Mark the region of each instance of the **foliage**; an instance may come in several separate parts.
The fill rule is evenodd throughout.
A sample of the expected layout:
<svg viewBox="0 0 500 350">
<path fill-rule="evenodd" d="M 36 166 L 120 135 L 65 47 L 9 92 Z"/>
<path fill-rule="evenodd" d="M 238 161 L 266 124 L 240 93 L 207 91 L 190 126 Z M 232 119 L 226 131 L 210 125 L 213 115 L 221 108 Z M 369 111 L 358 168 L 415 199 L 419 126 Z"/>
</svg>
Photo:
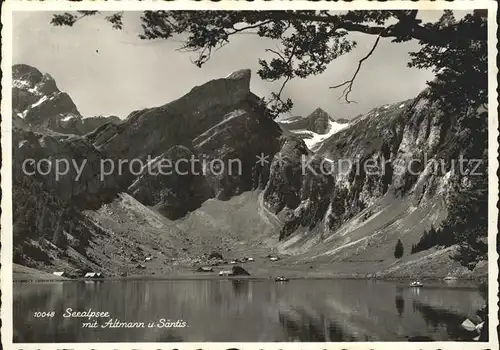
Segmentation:
<svg viewBox="0 0 500 350">
<path fill-rule="evenodd" d="M 65 232 L 70 233 L 76 238 L 75 247 L 82 249 L 86 248 L 90 237 L 90 233 L 88 229 L 83 223 L 84 217 L 71 204 L 60 199 L 56 195 L 52 194 L 48 188 L 44 183 L 29 176 L 17 176 L 13 178 L 13 241 L 15 249 L 22 247 L 26 248 L 30 241 L 41 242 L 44 240 L 50 241 L 60 248 L 65 249 L 68 243 Z M 22 252 L 26 254 L 26 249 Z M 77 247 L 79 244 L 84 246 Z"/>
<path fill-rule="evenodd" d="M 411 254 L 426 250 L 436 246 L 443 246 L 447 247 L 452 245 L 456 243 L 453 233 L 446 230 L 439 228 L 436 230 L 432 224 L 430 229 L 425 231 L 420 239 L 416 244 L 412 245 Z"/>
<path fill-rule="evenodd" d="M 404 248 L 402 243 L 400 239 L 399 238 L 396 244 L 394 252 L 394 256 L 396 259 L 400 259 L 404 254 Z"/>
<path fill-rule="evenodd" d="M 462 148 L 462 155 L 464 159 L 481 161 L 478 169 L 473 169 L 475 162 L 464 172 L 457 168 L 452 170 L 458 175 L 454 182 L 454 187 L 448 202 L 448 216 L 443 225 L 443 229 L 449 235 L 437 235 L 437 237 L 453 237 L 453 241 L 459 244 L 459 251 L 451 257 L 472 270 L 478 261 L 487 259 L 488 180 L 487 173 L 487 126 L 488 114 L 485 109 L 488 101 L 487 54 L 487 42 L 483 40 L 472 40 L 468 42 L 456 40 L 443 45 L 426 44 L 419 52 L 411 54 L 412 58 L 410 65 L 420 68 L 433 68 L 437 78 L 430 83 L 431 98 L 439 100 L 444 107 L 444 112 L 459 115 L 454 131 Z M 472 31 L 486 31 L 486 12 L 477 10 L 457 21 L 451 11 L 446 11 L 438 22 L 428 25 L 430 29 L 453 28 L 467 37 Z"/>
<path fill-rule="evenodd" d="M 417 18 L 418 10 L 369 10 L 341 12 L 304 10 L 300 11 L 145 11 L 141 16 L 142 31 L 138 37 L 147 40 L 169 39 L 177 35 L 184 42 L 180 50 L 197 53 L 197 58 L 192 62 L 200 67 L 210 59 L 212 54 L 230 42 L 232 36 L 244 33 L 251 33 L 276 42 L 278 46 L 265 50 L 273 55 L 273 59 L 259 59 L 260 69 L 257 74 L 266 81 L 283 81 L 280 90 L 269 97 L 266 102 L 276 115 L 290 110 L 294 103 L 289 99 L 283 102 L 281 95 L 285 86 L 291 79 L 320 74 L 337 58 L 352 51 L 356 46 L 356 42 L 348 37 L 348 33 L 357 32 L 376 36 L 373 47 L 360 62 L 353 78 L 332 88 L 344 87 L 341 97 L 348 103 L 354 80 L 361 68 L 361 63 L 372 54 L 381 38 L 391 38 L 393 42 L 403 42 L 413 39 L 418 40 L 422 46 L 421 50 L 412 54 L 410 65 L 421 68 L 434 68 L 438 75 L 439 81 L 430 84 L 437 93 L 443 90 L 450 92 L 447 85 L 440 83 L 456 77 L 456 73 L 460 70 L 460 88 L 454 94 L 472 96 L 478 87 L 467 83 L 470 78 L 475 78 L 473 85 L 483 85 L 487 58 L 483 51 L 487 41 L 486 20 L 485 11 L 477 11 L 457 21 L 448 10 L 438 22 L 422 24 Z M 81 19 L 99 13 L 96 11 L 80 11 L 73 13 L 54 14 L 51 24 L 58 26 L 71 26 Z M 104 17 L 116 29 L 123 29 L 123 11 Z M 470 65 L 470 57 L 479 62 Z"/>
<path fill-rule="evenodd" d="M 487 260 L 488 211 L 488 180 L 487 176 L 470 176 L 464 176 L 459 183 L 455 185 L 455 189 L 453 195 L 450 199 L 450 207 L 447 220 L 445 222 L 445 227 L 450 227 L 454 229 L 454 238 L 459 244 L 459 252 L 451 257 L 458 261 L 463 265 L 472 270 L 480 260 Z M 486 171 L 487 167 L 486 161 L 483 161 L 483 170 Z"/>
<path fill-rule="evenodd" d="M 437 78 L 429 83 L 433 97 L 440 100 L 455 111 L 487 103 L 488 90 L 487 81 L 488 60 L 487 53 L 487 40 L 476 40 L 466 41 L 456 39 L 443 44 L 420 42 L 423 46 L 421 50 L 411 54 L 410 67 L 425 68 L 432 68 Z M 445 10 L 441 18 L 435 23 L 426 24 L 426 27 L 431 30 L 454 30 L 468 38 L 474 32 L 485 32 L 487 23 L 484 11 L 477 10 L 470 14 L 465 15 L 460 21 L 456 20 L 451 10 Z"/>
</svg>

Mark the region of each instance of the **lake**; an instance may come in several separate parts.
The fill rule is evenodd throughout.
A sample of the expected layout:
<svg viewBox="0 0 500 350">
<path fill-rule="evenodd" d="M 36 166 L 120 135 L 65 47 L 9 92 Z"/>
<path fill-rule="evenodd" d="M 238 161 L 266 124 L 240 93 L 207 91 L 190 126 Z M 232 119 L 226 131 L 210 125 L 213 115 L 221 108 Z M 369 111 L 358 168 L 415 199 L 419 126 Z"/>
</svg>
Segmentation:
<svg viewBox="0 0 500 350">
<path fill-rule="evenodd" d="M 460 324 L 467 316 L 475 320 L 475 311 L 485 303 L 475 288 L 456 285 L 451 286 L 440 282 L 428 283 L 422 288 L 410 288 L 406 282 L 396 282 L 365 280 L 293 280 L 287 283 L 277 283 L 271 280 L 147 280 L 127 281 L 14 283 L 14 342 L 200 342 L 204 341 L 223 342 L 267 342 L 300 341 L 308 342 L 343 341 L 406 341 L 408 337 L 425 336 L 441 341 L 462 339 Z M 83 318 L 63 317 L 68 308 L 77 311 L 108 312 L 109 317 L 91 318 L 92 323 Z M 46 312 L 55 311 L 53 318 L 35 318 L 35 312 Z M 131 325 L 135 328 L 122 328 Z"/>
</svg>

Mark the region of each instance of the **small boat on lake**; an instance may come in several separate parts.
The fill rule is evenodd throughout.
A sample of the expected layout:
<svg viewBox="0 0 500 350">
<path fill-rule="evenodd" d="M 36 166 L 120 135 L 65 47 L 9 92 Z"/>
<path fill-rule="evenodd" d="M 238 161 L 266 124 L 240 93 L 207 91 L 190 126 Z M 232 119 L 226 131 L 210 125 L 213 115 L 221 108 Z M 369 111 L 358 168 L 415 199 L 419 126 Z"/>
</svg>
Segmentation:
<svg viewBox="0 0 500 350">
<path fill-rule="evenodd" d="M 414 281 L 410 283 L 410 287 L 422 287 L 423 285 L 424 284 L 419 281 Z"/>
<path fill-rule="evenodd" d="M 288 278 L 281 276 L 279 276 L 275 278 L 275 281 L 278 282 L 288 282 L 289 280 Z"/>
</svg>

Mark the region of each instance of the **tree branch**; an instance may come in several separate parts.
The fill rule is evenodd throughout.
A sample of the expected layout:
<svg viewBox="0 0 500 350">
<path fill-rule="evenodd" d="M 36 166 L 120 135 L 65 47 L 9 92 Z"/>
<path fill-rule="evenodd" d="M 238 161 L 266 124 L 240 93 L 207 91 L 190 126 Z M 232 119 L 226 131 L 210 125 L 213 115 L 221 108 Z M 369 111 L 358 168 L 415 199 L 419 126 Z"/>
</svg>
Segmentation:
<svg viewBox="0 0 500 350">
<path fill-rule="evenodd" d="M 282 61 L 286 61 L 286 60 L 281 53 L 275 50 L 271 49 L 265 49 L 265 52 L 269 52 L 273 53 L 279 57 Z"/>
<path fill-rule="evenodd" d="M 253 25 L 249 25 L 238 29 L 233 27 L 233 31 L 229 33 L 228 34 L 227 32 L 228 36 L 234 34 L 250 29 L 260 28 L 262 26 L 273 22 L 273 20 L 269 20 L 261 22 Z"/>
<path fill-rule="evenodd" d="M 404 15 L 405 24 L 411 24 L 411 26 L 398 26 L 398 24 L 387 27 L 360 24 L 345 20 L 338 16 L 313 15 L 293 12 L 275 12 L 276 19 L 289 20 L 297 20 L 310 21 L 322 23 L 329 23 L 335 26 L 336 29 L 343 29 L 347 31 L 353 31 L 373 35 L 378 35 L 381 37 L 392 37 L 396 38 L 410 35 L 411 38 L 419 40 L 426 43 L 438 46 L 444 46 L 448 45 L 450 41 L 459 41 L 469 45 L 470 40 L 487 41 L 487 30 L 467 32 L 468 36 L 464 36 L 463 33 L 455 31 L 453 27 L 446 27 L 439 30 L 429 28 L 419 25 L 419 21 L 414 19 L 418 13 L 413 11 L 408 15 Z M 400 14 L 394 14 L 400 21 L 403 15 L 399 13 Z"/>
<path fill-rule="evenodd" d="M 295 55 L 298 46 L 298 42 L 295 42 L 287 58 L 283 54 L 278 51 L 271 49 L 266 49 L 266 51 L 271 52 L 275 54 L 287 65 L 288 71 L 285 79 L 282 84 L 278 93 L 272 93 L 272 98 L 265 104 L 268 106 L 273 103 L 275 103 L 278 105 L 276 109 L 277 113 L 288 111 L 292 106 L 289 98 L 287 102 L 282 100 L 281 95 L 286 85 L 293 77 L 293 59 Z"/>
<path fill-rule="evenodd" d="M 371 49 L 366 56 L 363 57 L 359 62 L 356 70 L 354 74 L 351 79 L 344 82 L 340 84 L 333 86 L 329 88 L 334 89 L 339 88 L 345 85 L 347 85 L 348 86 L 344 89 L 340 98 L 344 97 L 346 102 L 349 103 L 356 102 L 348 99 L 349 94 L 351 93 L 353 84 L 356 77 L 360 70 L 362 63 L 372 55 L 380 40 L 381 36 L 379 35 L 375 41 L 374 44 Z"/>
</svg>

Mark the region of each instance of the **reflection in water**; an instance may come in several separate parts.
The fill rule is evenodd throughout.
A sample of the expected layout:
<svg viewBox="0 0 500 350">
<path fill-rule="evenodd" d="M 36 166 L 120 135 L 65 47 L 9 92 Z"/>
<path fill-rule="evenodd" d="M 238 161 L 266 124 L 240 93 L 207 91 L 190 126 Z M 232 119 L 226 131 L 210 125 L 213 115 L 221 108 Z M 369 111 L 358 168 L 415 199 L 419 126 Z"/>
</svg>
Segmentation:
<svg viewBox="0 0 500 350">
<path fill-rule="evenodd" d="M 429 306 L 417 301 L 413 301 L 414 307 L 418 312 L 420 312 L 427 326 L 432 328 L 435 333 L 439 327 L 444 327 L 451 339 L 466 341 L 472 341 L 477 334 L 465 331 L 460 325 L 467 318 L 458 314 L 446 310 Z"/>
<path fill-rule="evenodd" d="M 331 320 L 328 320 L 323 314 L 316 318 L 311 317 L 305 310 L 294 310 L 293 315 L 291 315 L 281 311 L 279 313 L 279 321 L 289 341 L 314 342 L 332 342 L 351 341 L 355 339 L 344 332 L 340 326 Z"/>
<path fill-rule="evenodd" d="M 402 316 L 404 312 L 404 306 L 405 302 L 402 296 L 400 295 L 396 295 L 395 298 L 395 302 L 397 311 L 399 316 L 402 317 Z"/>
<path fill-rule="evenodd" d="M 480 295 L 474 290 L 435 288 L 422 288 L 418 295 L 410 288 L 402 288 L 390 282 L 355 280 L 295 280 L 283 285 L 267 280 L 233 280 L 157 281 L 102 281 L 98 283 L 71 282 L 57 283 L 14 283 L 14 342 L 172 342 L 177 341 L 200 342 L 204 341 L 223 342 L 344 341 L 402 341 L 424 337 L 440 340 L 462 339 L 463 335 L 458 332 L 460 324 L 466 317 L 473 317 L 478 305 L 483 304 Z M 186 327 L 100 328 L 109 319 L 98 319 L 99 327 L 91 329 L 83 327 L 84 319 L 61 317 L 68 307 L 76 311 L 88 310 L 109 312 L 111 318 L 124 322 L 157 322 L 161 319 L 184 322 Z M 35 311 L 55 311 L 56 317 L 43 319 L 33 317 Z"/>
<path fill-rule="evenodd" d="M 232 280 L 231 283 L 232 283 L 233 291 L 235 296 L 247 296 L 249 292 L 249 285 L 248 280 Z"/>
</svg>

